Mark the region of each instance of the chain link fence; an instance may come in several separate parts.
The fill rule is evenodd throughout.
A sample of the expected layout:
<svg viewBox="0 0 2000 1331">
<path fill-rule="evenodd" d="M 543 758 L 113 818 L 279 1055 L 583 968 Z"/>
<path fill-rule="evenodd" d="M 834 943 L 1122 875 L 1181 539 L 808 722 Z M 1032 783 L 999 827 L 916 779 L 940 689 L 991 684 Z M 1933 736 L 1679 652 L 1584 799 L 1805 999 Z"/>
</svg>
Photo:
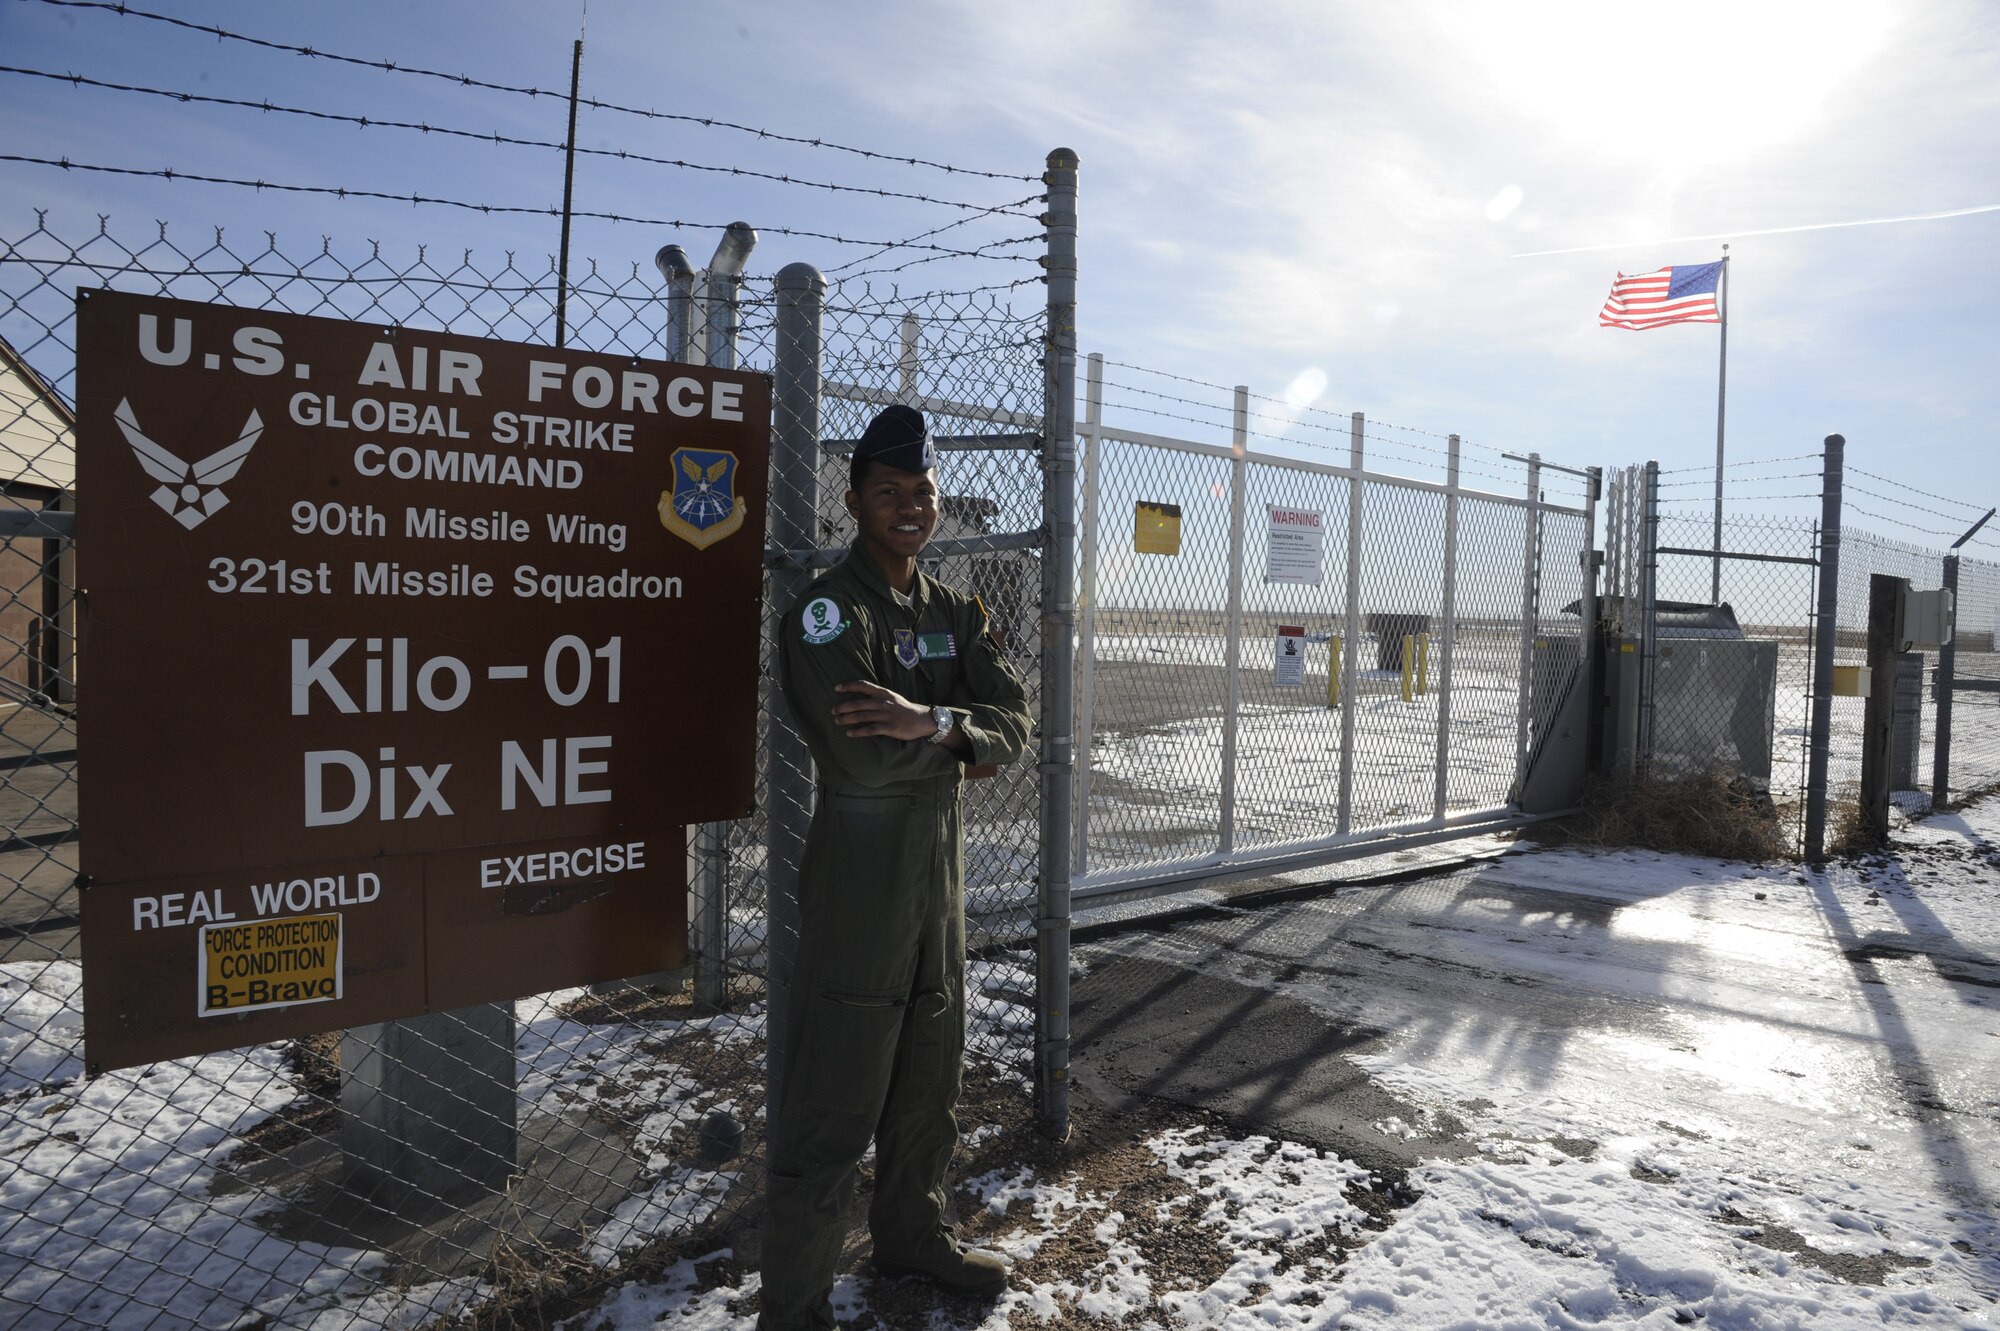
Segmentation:
<svg viewBox="0 0 2000 1331">
<path fill-rule="evenodd" d="M 1458 439 L 1450 438 L 1443 484 L 1369 468 L 1383 433 L 1354 416 L 1346 467 L 1252 447 L 1247 392 L 1239 389 L 1236 424 L 1181 439 L 1104 421 L 1101 359 L 1092 357 L 1081 552 L 1076 870 L 1078 900 L 1102 899 L 1190 881 L 1329 861 L 1372 842 L 1378 849 L 1512 818 L 1533 801 L 1537 770 L 1583 771 L 1583 725 L 1562 726 L 1563 707 L 1584 692 L 1586 624 L 1590 609 L 1581 556 L 1590 543 L 1595 504 L 1547 503 L 1534 463 L 1518 496 L 1462 486 Z"/>
<path fill-rule="evenodd" d="M 1951 690 L 1947 780 L 1952 800 L 2000 786 L 2000 562 L 1959 556 L 1956 574 L 1956 624 L 1949 671 L 1940 667 L 1931 706 L 1937 709 L 1944 689 Z"/>
<path fill-rule="evenodd" d="M 1652 752 L 1653 771 L 1670 776 L 1691 776 L 1718 766 L 1768 797 L 1793 848 L 1801 849 L 1809 764 L 1813 665 L 1812 608 L 1815 604 L 1817 527 L 1809 520 L 1737 515 L 1724 517 L 1722 545 L 1732 556 L 1719 561 L 1720 599 L 1710 608 L 1719 562 L 1704 550 L 1714 539 L 1711 518 L 1664 514 L 1659 518 Z M 1858 762 L 1858 716 L 1852 748 Z"/>
<path fill-rule="evenodd" d="M 1650 775 L 1672 779 L 1712 774 L 1741 787 L 1774 815 L 1792 852 L 1808 853 L 1816 702 L 1825 717 L 1826 757 L 1821 799 L 1831 806 L 1831 841 L 1838 842 L 1860 797 L 1871 577 L 1903 578 L 1915 592 L 1956 585 L 1956 627 L 1951 649 L 1900 653 L 1891 677 L 1867 684 L 1889 696 L 1894 713 L 1888 783 L 1893 791 L 1962 796 L 2000 783 L 2000 751 L 1991 734 L 2000 706 L 1995 649 L 2000 572 L 1992 563 L 1843 526 L 1836 542 L 1823 542 L 1820 522 L 1795 517 L 1662 511 L 1657 476 L 1647 465 L 1615 472 L 1610 486 L 1605 603 L 1607 632 L 1607 763 L 1643 761 Z M 1827 693 L 1815 697 L 1816 654 L 1830 646 Z M 1833 545 L 1836 583 L 1822 587 L 1823 545 Z M 1832 609 L 1831 633 L 1820 633 L 1821 606 Z M 1790 473 L 1769 480 L 1819 479 L 1815 473 Z M 1942 748 L 1950 772 L 1936 766 Z"/>
<path fill-rule="evenodd" d="M 773 799 L 810 789 L 810 771 L 760 766 L 755 817 L 690 831 L 690 952 L 684 969 L 415 1020 L 84 1077 L 77 887 L 74 488 L 74 291 L 89 286 L 530 342 L 553 340 L 559 275 L 548 267 L 421 249 L 412 257 L 325 243 L 301 256 L 269 236 L 247 246 L 219 233 L 190 246 L 168 233 L 64 235 L 40 222 L 0 245 L 0 334 L 7 347 L 0 425 L 12 472 L 0 569 L 0 801 L 8 828 L 0 866 L 0 1323 L 18 1327 L 401 1327 L 482 1317 L 660 1259 L 754 1213 L 761 1190 Z M 979 591 L 1040 712 L 1046 315 L 1038 277 L 973 292 L 916 295 L 853 281 L 827 290 L 823 320 L 821 466 L 775 478 L 773 492 L 811 490 L 812 548 L 767 554 L 771 575 L 828 562 L 848 538 L 843 447 L 882 402 L 916 401 L 947 436 L 939 576 Z M 1038 772 L 1026 761 L 972 787 L 966 802 L 972 1076 L 1025 1096 L 1034 1054 Z M 438 1138 L 460 1136 L 478 1097 L 457 1071 L 495 1043 L 510 1049 L 515 1081 L 497 1112 L 517 1130 L 503 1188 L 464 1191 L 447 1171 L 369 1179 L 346 1164 L 371 1061 L 397 1060 L 448 1113 L 432 1126 Z M 660 281 L 636 264 L 586 265 L 567 287 L 567 346 L 657 358 L 668 313 Z M 738 365 L 769 372 L 780 355 L 777 284 L 750 279 L 739 292 Z M 768 755 L 780 701 L 767 684 L 758 725 Z M 765 680 L 776 677 L 768 616 Z"/>
</svg>

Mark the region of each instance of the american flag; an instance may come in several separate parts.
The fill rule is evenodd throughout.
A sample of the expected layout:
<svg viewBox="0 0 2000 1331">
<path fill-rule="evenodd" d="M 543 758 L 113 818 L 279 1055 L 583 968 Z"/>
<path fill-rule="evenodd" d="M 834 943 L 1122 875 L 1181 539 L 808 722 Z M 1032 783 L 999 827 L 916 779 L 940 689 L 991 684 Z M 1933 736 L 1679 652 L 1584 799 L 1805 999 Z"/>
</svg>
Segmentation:
<svg viewBox="0 0 2000 1331">
<path fill-rule="evenodd" d="M 1716 300 L 1724 263 L 1720 261 L 1701 265 L 1677 265 L 1635 275 L 1619 274 L 1600 314 L 1600 326 L 1641 330 L 1682 322 L 1719 323 L 1723 320 Z"/>
</svg>

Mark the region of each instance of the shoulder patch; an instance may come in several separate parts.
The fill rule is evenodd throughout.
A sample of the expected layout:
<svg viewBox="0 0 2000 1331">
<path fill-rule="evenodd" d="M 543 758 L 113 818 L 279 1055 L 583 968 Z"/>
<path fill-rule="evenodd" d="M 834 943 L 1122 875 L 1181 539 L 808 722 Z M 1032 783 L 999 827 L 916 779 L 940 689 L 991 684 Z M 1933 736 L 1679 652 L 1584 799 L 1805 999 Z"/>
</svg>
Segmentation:
<svg viewBox="0 0 2000 1331">
<path fill-rule="evenodd" d="M 979 613 L 980 623 L 977 633 L 997 648 L 1004 648 L 1004 643 L 993 626 L 990 613 L 980 597 L 974 593 L 972 600 Z"/>
<path fill-rule="evenodd" d="M 801 617 L 804 642 L 813 645 L 821 645 L 834 641 L 846 630 L 850 622 L 844 616 L 840 605 L 830 597 L 818 596 L 805 605 Z"/>
</svg>

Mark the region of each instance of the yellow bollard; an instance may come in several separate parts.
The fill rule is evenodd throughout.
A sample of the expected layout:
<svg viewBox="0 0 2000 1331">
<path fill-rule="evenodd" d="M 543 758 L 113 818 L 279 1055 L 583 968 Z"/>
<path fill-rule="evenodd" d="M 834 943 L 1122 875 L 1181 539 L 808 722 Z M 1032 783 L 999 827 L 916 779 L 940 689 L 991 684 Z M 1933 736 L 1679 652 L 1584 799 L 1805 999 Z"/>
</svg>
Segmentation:
<svg viewBox="0 0 2000 1331">
<path fill-rule="evenodd" d="M 1333 635 L 1330 640 L 1330 655 L 1327 688 L 1327 702 L 1330 709 L 1337 709 L 1340 705 L 1340 678 L 1343 655 L 1343 641 L 1341 635 Z"/>
<path fill-rule="evenodd" d="M 1417 693 L 1423 695 L 1428 693 L 1428 660 L 1431 635 L 1427 633 L 1418 635 Z"/>
</svg>

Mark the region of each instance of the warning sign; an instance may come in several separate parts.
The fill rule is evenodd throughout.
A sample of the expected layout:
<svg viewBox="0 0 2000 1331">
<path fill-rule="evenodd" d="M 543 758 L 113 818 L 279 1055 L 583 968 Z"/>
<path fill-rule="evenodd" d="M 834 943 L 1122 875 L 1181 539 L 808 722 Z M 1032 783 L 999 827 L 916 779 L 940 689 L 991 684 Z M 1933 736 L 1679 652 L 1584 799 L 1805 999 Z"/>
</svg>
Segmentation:
<svg viewBox="0 0 2000 1331">
<path fill-rule="evenodd" d="M 1323 580 L 1324 542 L 1324 515 L 1319 511 L 1288 508 L 1274 505 L 1269 507 L 1265 583 L 1319 586 Z"/>
<path fill-rule="evenodd" d="M 1276 629 L 1276 651 L 1274 675 L 1274 685 L 1280 687 L 1302 687 L 1303 681 L 1305 630 L 1303 626 L 1281 626 Z"/>
<path fill-rule="evenodd" d="M 203 1017 L 297 1004 L 331 1001 L 341 997 L 343 975 L 342 918 L 338 913 L 204 926 L 200 931 L 199 955 L 200 992 L 196 1012 Z"/>
</svg>

